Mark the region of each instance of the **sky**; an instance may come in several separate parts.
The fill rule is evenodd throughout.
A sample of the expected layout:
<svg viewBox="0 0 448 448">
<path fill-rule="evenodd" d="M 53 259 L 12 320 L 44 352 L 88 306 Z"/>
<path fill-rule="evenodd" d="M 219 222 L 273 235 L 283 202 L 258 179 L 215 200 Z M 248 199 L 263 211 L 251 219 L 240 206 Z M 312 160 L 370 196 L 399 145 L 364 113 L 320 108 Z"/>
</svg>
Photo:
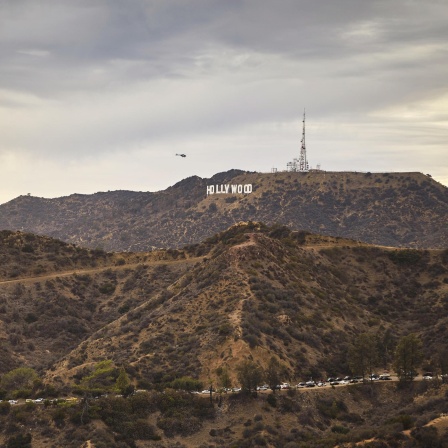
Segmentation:
<svg viewBox="0 0 448 448">
<path fill-rule="evenodd" d="M 300 153 L 303 113 L 306 108 L 306 146 L 309 165 L 329 171 L 367 171 L 374 172 L 417 171 L 432 175 L 434 179 L 448 186 L 448 2 L 444 0 L 52 0 L 0 0 L 0 204 L 27 193 L 43 198 L 112 190 L 159 191 L 189 176 L 209 177 L 232 168 L 269 173 L 273 167 L 283 171 Z"/>
</svg>

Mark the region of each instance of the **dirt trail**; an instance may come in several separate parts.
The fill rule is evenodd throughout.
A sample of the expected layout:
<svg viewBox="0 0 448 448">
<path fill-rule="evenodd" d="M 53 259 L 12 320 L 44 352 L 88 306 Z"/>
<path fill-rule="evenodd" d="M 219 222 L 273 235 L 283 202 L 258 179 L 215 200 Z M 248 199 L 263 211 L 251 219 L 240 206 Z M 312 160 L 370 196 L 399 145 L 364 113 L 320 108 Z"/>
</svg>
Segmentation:
<svg viewBox="0 0 448 448">
<path fill-rule="evenodd" d="M 240 258 L 238 255 L 239 250 L 244 247 L 256 245 L 253 233 L 250 233 L 248 239 L 242 243 L 234 246 L 230 248 L 230 252 L 233 257 L 231 261 L 234 268 L 238 271 L 240 270 Z M 242 326 L 241 328 L 242 316 L 243 305 L 246 300 L 245 298 L 240 300 L 236 307 L 235 311 L 229 314 L 229 319 L 233 325 L 239 337 L 241 337 L 242 333 Z"/>
<path fill-rule="evenodd" d="M 194 257 L 178 260 L 157 260 L 134 263 L 118 266 L 114 265 L 97 267 L 96 268 L 80 269 L 72 269 L 68 271 L 63 271 L 40 276 L 28 277 L 24 277 L 11 280 L 0 280 L 0 286 L 21 283 L 29 283 L 40 282 L 53 279 L 59 277 L 65 277 L 75 275 L 92 274 L 108 270 L 112 270 L 117 271 L 136 268 L 138 265 L 151 266 L 166 264 L 196 263 L 197 262 L 202 261 L 203 257 Z"/>
</svg>

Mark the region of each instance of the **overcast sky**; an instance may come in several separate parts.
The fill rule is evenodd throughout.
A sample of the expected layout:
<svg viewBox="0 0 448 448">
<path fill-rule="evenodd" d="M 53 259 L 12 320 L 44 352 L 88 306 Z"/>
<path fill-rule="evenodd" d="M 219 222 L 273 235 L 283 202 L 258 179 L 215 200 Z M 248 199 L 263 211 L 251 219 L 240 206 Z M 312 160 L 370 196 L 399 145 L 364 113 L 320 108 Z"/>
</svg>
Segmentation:
<svg viewBox="0 0 448 448">
<path fill-rule="evenodd" d="M 23 194 L 47 197 L 121 189 L 144 191 L 159 191 L 191 175 L 206 177 L 232 168 L 269 172 L 274 168 L 285 170 L 288 162 L 299 156 L 303 111 L 306 107 L 306 141 L 309 164 L 330 171 L 421 171 L 448 186 L 448 1 L 442 0 L 48 0 L 0 0 L 0 204 Z M 175 153 L 186 153 L 186 158 L 177 157 Z"/>
</svg>

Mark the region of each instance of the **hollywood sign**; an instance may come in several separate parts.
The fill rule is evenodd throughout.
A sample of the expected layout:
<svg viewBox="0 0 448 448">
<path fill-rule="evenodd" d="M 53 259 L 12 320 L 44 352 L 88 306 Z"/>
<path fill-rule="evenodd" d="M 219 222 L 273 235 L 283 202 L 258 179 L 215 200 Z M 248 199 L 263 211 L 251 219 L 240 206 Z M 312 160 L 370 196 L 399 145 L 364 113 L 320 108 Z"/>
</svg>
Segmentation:
<svg viewBox="0 0 448 448">
<path fill-rule="evenodd" d="M 253 189 L 252 188 L 252 184 L 246 184 L 232 185 L 227 184 L 223 185 L 213 185 L 207 186 L 207 195 L 214 194 L 248 194 L 252 193 Z"/>
</svg>

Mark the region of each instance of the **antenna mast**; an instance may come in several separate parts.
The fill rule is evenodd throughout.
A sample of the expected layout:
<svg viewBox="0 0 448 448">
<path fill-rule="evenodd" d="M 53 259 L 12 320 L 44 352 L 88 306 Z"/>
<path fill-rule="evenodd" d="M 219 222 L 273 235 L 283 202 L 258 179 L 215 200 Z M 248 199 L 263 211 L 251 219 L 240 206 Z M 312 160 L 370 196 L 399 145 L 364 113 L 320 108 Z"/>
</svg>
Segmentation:
<svg viewBox="0 0 448 448">
<path fill-rule="evenodd" d="M 304 108 L 303 121 L 302 119 L 303 126 L 301 143 L 300 158 L 294 158 L 292 162 L 287 162 L 287 171 L 294 172 L 309 172 L 309 166 L 306 155 L 305 131 L 305 110 Z"/>
<path fill-rule="evenodd" d="M 305 110 L 304 108 L 303 121 L 303 126 L 301 144 L 301 148 L 299 162 L 299 171 L 308 171 L 309 167 L 306 155 L 305 131 Z"/>
</svg>

